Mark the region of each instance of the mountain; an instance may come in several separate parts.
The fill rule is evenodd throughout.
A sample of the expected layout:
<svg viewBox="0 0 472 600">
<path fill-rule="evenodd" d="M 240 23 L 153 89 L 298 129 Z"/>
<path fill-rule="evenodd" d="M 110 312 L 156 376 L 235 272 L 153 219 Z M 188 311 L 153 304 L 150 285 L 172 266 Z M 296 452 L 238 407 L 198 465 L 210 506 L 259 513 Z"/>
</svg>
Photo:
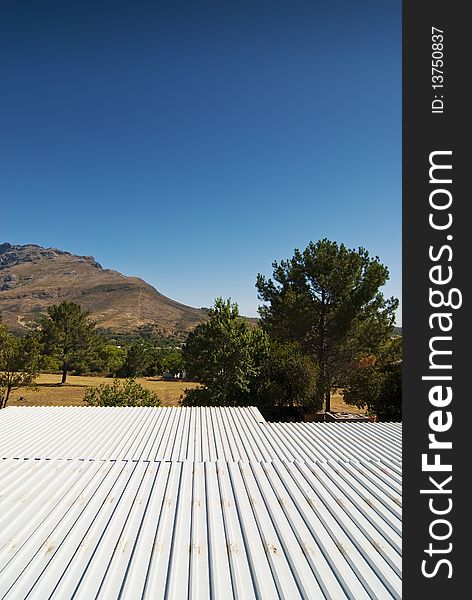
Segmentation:
<svg viewBox="0 0 472 600">
<path fill-rule="evenodd" d="M 125 276 L 114 270 L 104 269 L 92 256 L 78 256 L 61 250 L 33 245 L 14 245 L 4 242 L 0 247 L 0 312 L 4 323 L 17 332 L 26 331 L 44 314 L 48 306 L 67 300 L 76 302 L 89 312 L 99 327 L 117 332 L 132 332 L 144 325 L 151 325 L 156 332 L 166 335 L 175 335 L 189 331 L 205 318 L 205 311 L 181 304 L 163 295 L 142 279 Z"/>
</svg>

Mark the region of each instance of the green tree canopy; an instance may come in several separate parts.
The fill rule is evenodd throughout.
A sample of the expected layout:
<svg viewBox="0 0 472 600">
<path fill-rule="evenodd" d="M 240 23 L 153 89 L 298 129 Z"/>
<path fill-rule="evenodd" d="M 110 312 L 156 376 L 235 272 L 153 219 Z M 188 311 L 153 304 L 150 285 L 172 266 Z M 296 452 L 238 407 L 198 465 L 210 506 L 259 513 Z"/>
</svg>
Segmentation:
<svg viewBox="0 0 472 600">
<path fill-rule="evenodd" d="M 60 360 L 62 373 L 62 385 L 66 382 L 67 374 L 69 370 L 89 364 L 96 359 L 101 346 L 101 341 L 96 332 L 95 324 L 89 320 L 89 313 L 83 310 L 80 305 L 73 302 L 65 301 L 47 308 L 47 315 L 42 319 L 39 337 L 45 354 L 53 356 Z"/>
<path fill-rule="evenodd" d="M 180 374 L 184 371 L 184 362 L 181 350 L 171 350 L 162 353 L 161 358 L 163 370 L 169 372 L 171 375 L 176 376 Z"/>
<path fill-rule="evenodd" d="M 188 390 L 184 400 L 184 404 L 208 404 L 228 406 L 249 404 L 255 400 L 251 397 L 251 383 L 260 370 L 263 358 L 268 348 L 268 337 L 258 328 L 250 327 L 245 319 L 240 316 L 237 304 L 217 298 L 213 307 L 209 310 L 207 321 L 199 325 L 189 335 L 183 349 L 183 361 L 188 376 L 197 378 L 204 384 L 203 388 Z"/>
<path fill-rule="evenodd" d="M 30 335 L 25 337 L 17 337 L 11 334 L 5 326 L 0 323 L 0 409 L 5 407 L 9 399 L 11 391 L 18 388 L 32 386 L 39 372 L 40 364 L 40 354 L 39 345 L 36 338 Z"/>
<path fill-rule="evenodd" d="M 366 249 L 353 250 L 335 242 L 324 239 L 316 243 L 311 242 L 303 252 L 297 249 L 291 259 L 273 263 L 273 279 L 266 279 L 262 274 L 258 275 L 256 285 L 260 299 L 265 303 L 259 309 L 263 328 L 275 339 L 281 341 L 297 341 L 316 362 L 320 369 L 316 396 L 319 401 L 326 400 L 326 411 L 330 410 L 330 389 L 345 372 L 345 368 L 354 355 L 363 350 L 373 352 L 386 339 L 391 336 L 394 323 L 394 312 L 399 303 L 395 298 L 385 299 L 379 289 L 388 279 L 388 270 L 377 257 L 371 258 Z"/>
<path fill-rule="evenodd" d="M 150 355 L 149 348 L 148 350 L 142 342 L 135 342 L 127 348 L 123 364 L 117 371 L 118 376 L 123 377 L 133 378 L 144 375 L 149 365 Z"/>
<path fill-rule="evenodd" d="M 93 371 L 104 373 L 108 375 L 114 375 L 123 365 L 126 358 L 126 350 L 113 344 L 104 342 L 99 350 L 97 360 L 93 367 Z"/>
<path fill-rule="evenodd" d="M 148 355 L 146 363 L 146 367 L 142 374 L 146 377 L 153 377 L 162 375 L 164 371 L 162 356 L 162 350 L 151 347 L 147 352 Z"/>
</svg>

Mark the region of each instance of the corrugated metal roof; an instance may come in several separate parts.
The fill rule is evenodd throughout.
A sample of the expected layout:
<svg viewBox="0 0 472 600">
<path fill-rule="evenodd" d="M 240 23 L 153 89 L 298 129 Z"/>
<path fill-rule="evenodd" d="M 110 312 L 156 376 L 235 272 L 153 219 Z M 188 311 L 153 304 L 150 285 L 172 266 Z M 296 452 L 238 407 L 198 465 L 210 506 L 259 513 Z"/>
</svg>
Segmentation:
<svg viewBox="0 0 472 600">
<path fill-rule="evenodd" d="M 382 462 L 401 475 L 402 457 L 402 423 L 371 423 L 278 423 L 268 424 L 271 431 L 278 443 L 284 450 L 278 451 L 278 456 L 290 459 L 307 461 L 336 459 L 341 460 L 352 460 L 359 459 Z"/>
<path fill-rule="evenodd" d="M 215 460 L 221 458 L 228 460 L 270 460 L 271 456 L 258 450 L 254 444 L 248 443 L 247 437 L 254 437 L 254 429 L 263 418 L 257 408 L 191 408 L 169 407 L 150 408 L 128 407 L 10 407 L 0 413 L 0 457 L 5 458 L 61 458 L 147 460 Z"/>
<path fill-rule="evenodd" d="M 119 599 L 239 598 L 376 599 L 401 597 L 401 423 L 266 423 L 257 408 L 127 408 L 69 407 L 11 407 L 0 411 L 0 527 L 0 598 Z"/>
<path fill-rule="evenodd" d="M 0 460 L 0 598 L 114 599 L 247 598 L 363 599 L 401 597 L 401 515 L 399 482 L 378 463 L 370 461 L 286 462 L 180 462 L 48 460 Z"/>
<path fill-rule="evenodd" d="M 401 423 L 267 423 L 256 408 L 187 408 L 171 407 L 149 408 L 55 407 L 9 407 L 0 412 L 0 458 L 50 458 L 98 460 L 151 460 L 178 461 L 187 460 L 204 461 L 211 460 L 248 461 L 294 460 L 305 461 L 336 459 L 341 460 L 363 459 L 382 462 L 397 473 L 401 474 Z"/>
</svg>

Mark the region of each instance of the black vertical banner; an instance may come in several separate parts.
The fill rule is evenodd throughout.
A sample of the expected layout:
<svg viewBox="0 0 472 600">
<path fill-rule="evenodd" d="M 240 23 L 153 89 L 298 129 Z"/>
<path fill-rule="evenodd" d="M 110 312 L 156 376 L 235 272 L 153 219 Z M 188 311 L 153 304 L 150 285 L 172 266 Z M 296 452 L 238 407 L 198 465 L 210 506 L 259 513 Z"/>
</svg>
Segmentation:
<svg viewBox="0 0 472 600">
<path fill-rule="evenodd" d="M 403 594 L 404 599 L 461 599 L 470 595 L 467 584 L 472 573 L 470 545 L 472 514 L 468 484 L 471 480 L 472 430 L 472 352 L 469 347 L 472 334 L 469 297 L 472 235 L 470 215 L 472 177 L 470 107 L 468 92 L 471 68 L 470 23 L 466 14 L 470 6 L 464 1 L 405 0 L 403 7 L 403 259 L 404 286 L 403 309 L 404 364 L 403 419 L 404 445 Z"/>
</svg>

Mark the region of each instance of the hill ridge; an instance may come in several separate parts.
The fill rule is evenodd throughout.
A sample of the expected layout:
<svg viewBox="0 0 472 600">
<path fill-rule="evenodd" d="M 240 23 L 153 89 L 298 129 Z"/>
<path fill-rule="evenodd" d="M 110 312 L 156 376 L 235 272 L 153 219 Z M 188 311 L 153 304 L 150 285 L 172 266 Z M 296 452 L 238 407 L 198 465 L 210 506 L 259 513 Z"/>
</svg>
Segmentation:
<svg viewBox="0 0 472 600">
<path fill-rule="evenodd" d="M 93 256 L 77 255 L 61 249 L 30 244 L 21 245 L 5 242 L 0 245 L 0 312 L 4 322 L 14 331 L 21 332 L 31 328 L 46 311 L 47 307 L 64 300 L 75 301 L 88 310 L 99 327 L 116 332 L 132 332 L 144 325 L 150 325 L 159 333 L 166 335 L 176 335 L 188 332 L 206 317 L 205 311 L 185 305 L 166 296 L 138 276 L 127 276 L 115 270 L 104 268 Z"/>
</svg>

